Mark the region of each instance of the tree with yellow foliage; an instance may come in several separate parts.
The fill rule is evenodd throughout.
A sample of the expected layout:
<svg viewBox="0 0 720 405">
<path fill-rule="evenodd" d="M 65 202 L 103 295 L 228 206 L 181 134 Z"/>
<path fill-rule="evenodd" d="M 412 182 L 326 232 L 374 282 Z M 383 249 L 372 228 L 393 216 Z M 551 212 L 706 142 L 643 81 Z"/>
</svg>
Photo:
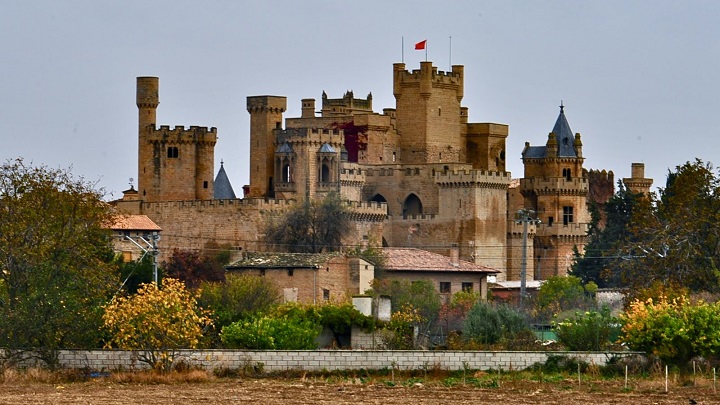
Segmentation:
<svg viewBox="0 0 720 405">
<path fill-rule="evenodd" d="M 687 373 L 690 360 L 695 357 L 716 358 L 720 353 L 720 319 L 717 315 L 720 311 L 720 303 L 690 302 L 685 296 L 669 300 L 662 295 L 657 301 L 649 298 L 645 301 L 635 300 L 620 318 L 623 323 L 621 340 L 634 350 L 641 350 L 654 355 L 666 362 L 678 366 L 682 374 Z"/>
<path fill-rule="evenodd" d="M 103 316 L 104 326 L 111 336 L 105 346 L 138 351 L 140 361 L 150 364 L 155 370 L 166 371 L 171 368 L 178 349 L 196 348 L 205 329 L 210 326 L 211 320 L 207 313 L 197 305 L 195 293 L 187 290 L 181 281 L 170 278 L 164 278 L 160 289 L 155 283 L 141 285 L 137 294 L 125 297 L 116 297 L 107 305 Z"/>
</svg>

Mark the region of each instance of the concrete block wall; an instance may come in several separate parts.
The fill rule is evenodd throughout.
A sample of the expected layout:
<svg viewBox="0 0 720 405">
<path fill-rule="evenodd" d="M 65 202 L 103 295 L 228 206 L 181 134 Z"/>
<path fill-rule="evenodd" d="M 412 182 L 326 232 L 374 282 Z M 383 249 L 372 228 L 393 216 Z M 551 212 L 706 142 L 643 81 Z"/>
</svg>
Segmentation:
<svg viewBox="0 0 720 405">
<path fill-rule="evenodd" d="M 590 363 L 604 365 L 612 356 L 630 356 L 641 355 L 635 352 L 529 352 L 473 351 L 415 351 L 354 350 L 342 351 L 332 350 L 296 351 L 185 350 L 176 352 L 176 361 L 181 360 L 209 371 L 216 369 L 229 368 L 229 369 L 261 366 L 265 372 L 275 372 L 291 370 L 321 371 L 394 368 L 400 370 L 419 370 L 436 367 L 447 370 L 461 370 L 465 369 L 482 370 L 518 370 L 527 368 L 536 363 L 544 363 L 550 355 L 568 356 Z M 131 351 L 113 350 L 62 350 L 58 359 L 63 368 L 87 368 L 95 370 L 111 371 L 120 369 L 127 370 L 137 370 L 149 368 L 146 364 L 139 362 L 137 353 Z"/>
</svg>

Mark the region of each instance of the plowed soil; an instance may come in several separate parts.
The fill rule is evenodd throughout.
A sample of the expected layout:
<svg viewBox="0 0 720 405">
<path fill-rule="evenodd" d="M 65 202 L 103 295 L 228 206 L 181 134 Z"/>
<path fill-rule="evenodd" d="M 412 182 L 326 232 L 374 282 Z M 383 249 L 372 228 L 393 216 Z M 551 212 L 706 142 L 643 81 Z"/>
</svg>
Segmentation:
<svg viewBox="0 0 720 405">
<path fill-rule="evenodd" d="M 208 382 L 188 384 L 135 384 L 111 382 L 100 379 L 94 381 L 59 384 L 24 382 L 10 382 L 0 383 L 0 404 L 28 405 L 33 404 L 221 404 L 253 403 L 266 404 L 458 404 L 589 404 L 720 404 L 720 395 L 714 392 L 712 381 L 701 386 L 672 386 L 668 393 L 664 393 L 664 382 L 637 382 L 625 391 L 623 381 L 579 382 L 570 380 L 552 383 L 541 383 L 530 381 L 509 381 L 496 388 L 478 388 L 460 383 L 450 387 L 437 383 L 427 385 L 416 383 L 405 386 L 391 386 L 390 382 L 366 383 L 329 383 L 297 379 L 220 379 Z"/>
</svg>

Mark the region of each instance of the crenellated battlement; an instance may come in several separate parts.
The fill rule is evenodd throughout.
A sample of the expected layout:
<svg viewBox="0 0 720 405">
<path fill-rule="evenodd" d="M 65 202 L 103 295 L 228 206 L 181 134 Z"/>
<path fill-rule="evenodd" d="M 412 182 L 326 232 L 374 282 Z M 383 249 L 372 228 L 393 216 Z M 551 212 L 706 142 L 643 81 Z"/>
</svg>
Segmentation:
<svg viewBox="0 0 720 405">
<path fill-rule="evenodd" d="M 368 201 L 347 201 L 346 204 L 349 209 L 351 219 L 355 220 L 376 221 L 384 221 L 387 216 L 387 204 L 378 202 Z"/>
<path fill-rule="evenodd" d="M 150 125 L 148 132 L 144 136 L 146 140 L 153 142 L 167 141 L 182 142 L 210 142 L 215 143 L 217 140 L 217 128 L 213 127 L 191 126 L 188 129 L 183 126 L 176 126 L 172 128 L 168 125 L 161 125 L 159 128 L 154 125 Z"/>
<path fill-rule="evenodd" d="M 154 202 L 142 202 L 142 208 L 143 212 L 171 209 L 184 210 L 196 210 L 200 209 L 204 210 L 213 209 L 226 209 L 230 207 L 236 207 L 241 210 L 244 207 L 268 211 L 279 210 L 283 210 L 295 204 L 294 200 L 271 199 L 257 198 L 247 198 L 243 199 L 223 199 L 201 200 L 168 201 Z"/>
<path fill-rule="evenodd" d="M 580 191 L 587 192 L 588 188 L 588 179 L 584 178 L 573 178 L 569 180 L 565 178 L 524 178 L 520 180 L 520 184 L 521 190 L 533 190 L 539 193 L 544 190 L 553 191 L 560 191 L 564 190 L 571 191 Z"/>
<path fill-rule="evenodd" d="M 340 180 L 343 182 L 358 182 L 365 183 L 365 173 L 361 169 L 357 168 L 347 169 L 349 168 L 342 168 L 340 175 Z"/>
<path fill-rule="evenodd" d="M 278 144 L 281 144 L 285 142 L 296 142 L 309 141 L 325 143 L 337 143 L 342 142 L 344 135 L 344 130 L 340 129 L 336 130 L 320 128 L 288 128 L 284 129 L 275 129 L 274 132 Z"/>
<path fill-rule="evenodd" d="M 421 81 L 428 80 L 435 84 L 450 86 L 461 86 L 463 83 L 463 74 L 462 69 L 455 69 L 458 67 L 454 67 L 454 70 L 450 72 L 440 71 L 434 66 L 430 69 L 424 69 L 424 68 L 412 70 L 413 71 L 404 70 L 404 63 L 403 65 L 403 70 L 396 70 L 395 73 L 396 74 L 395 79 L 403 83 L 420 83 Z M 427 64 L 431 62 L 423 62 Z"/>
<path fill-rule="evenodd" d="M 454 171 L 441 172 L 435 173 L 435 182 L 441 187 L 447 188 L 450 187 L 482 187 L 499 188 L 508 189 L 512 179 L 510 172 L 471 170 L 452 170 Z"/>
<path fill-rule="evenodd" d="M 536 232 L 538 236 L 549 237 L 547 236 L 562 237 L 572 237 L 583 238 L 587 237 L 587 233 L 589 228 L 589 224 L 583 223 L 570 223 L 566 225 L 556 222 L 551 225 L 543 223 L 536 226 Z"/>
</svg>

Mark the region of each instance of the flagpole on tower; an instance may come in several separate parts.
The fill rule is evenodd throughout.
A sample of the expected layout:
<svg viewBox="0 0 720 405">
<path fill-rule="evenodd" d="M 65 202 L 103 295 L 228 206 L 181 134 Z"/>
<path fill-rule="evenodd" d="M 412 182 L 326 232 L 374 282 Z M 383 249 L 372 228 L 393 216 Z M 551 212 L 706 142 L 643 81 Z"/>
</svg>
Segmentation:
<svg viewBox="0 0 720 405">
<path fill-rule="evenodd" d="M 425 60 L 427 63 L 427 40 L 423 40 L 415 44 L 415 50 L 425 50 Z"/>
<path fill-rule="evenodd" d="M 404 63 L 404 36 L 402 36 L 401 39 L 401 62 Z"/>
</svg>

